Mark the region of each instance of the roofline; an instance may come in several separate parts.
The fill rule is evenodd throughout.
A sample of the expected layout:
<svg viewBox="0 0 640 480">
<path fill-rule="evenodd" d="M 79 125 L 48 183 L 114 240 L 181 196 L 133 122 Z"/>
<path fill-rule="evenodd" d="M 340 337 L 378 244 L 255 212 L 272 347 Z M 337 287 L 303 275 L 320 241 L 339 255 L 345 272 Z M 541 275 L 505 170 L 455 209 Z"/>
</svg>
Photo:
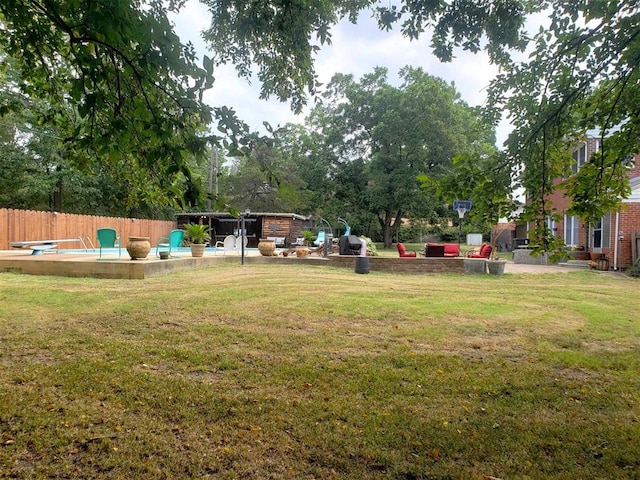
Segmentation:
<svg viewBox="0 0 640 480">
<path fill-rule="evenodd" d="M 602 128 L 597 128 L 587 129 L 585 132 L 585 137 L 590 138 L 598 139 L 602 138 L 604 132 L 604 137 L 607 138 L 616 133 L 620 132 L 621 128 L 626 122 L 625 121 L 607 129 L 603 132 Z"/>
<path fill-rule="evenodd" d="M 310 218 L 308 217 L 293 213 L 286 213 L 264 212 L 254 212 L 252 211 L 246 214 L 247 216 L 266 217 L 271 217 L 292 218 L 302 220 L 306 220 Z M 236 218 L 231 213 L 227 212 L 182 212 L 180 213 L 176 213 L 175 216 L 204 216 L 218 218 L 231 217 Z"/>
</svg>

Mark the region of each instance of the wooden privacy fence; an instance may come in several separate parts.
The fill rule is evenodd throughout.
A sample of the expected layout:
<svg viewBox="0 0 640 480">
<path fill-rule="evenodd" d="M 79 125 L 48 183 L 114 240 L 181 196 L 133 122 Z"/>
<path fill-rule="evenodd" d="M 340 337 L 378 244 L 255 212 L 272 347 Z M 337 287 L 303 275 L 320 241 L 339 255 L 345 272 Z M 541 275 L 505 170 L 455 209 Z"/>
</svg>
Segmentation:
<svg viewBox="0 0 640 480">
<path fill-rule="evenodd" d="M 174 221 L 147 220 L 143 219 L 94 216 L 24 210 L 0 209 L 0 250 L 10 249 L 10 242 L 42 240 L 68 239 L 82 237 L 90 249 L 92 244 L 97 246 L 96 239 L 97 229 L 107 227 L 116 229 L 124 247 L 131 236 L 148 236 L 153 247 L 161 236 L 167 236 L 176 225 Z M 69 243 L 61 246 L 61 248 L 80 248 L 81 244 L 74 245 Z"/>
</svg>

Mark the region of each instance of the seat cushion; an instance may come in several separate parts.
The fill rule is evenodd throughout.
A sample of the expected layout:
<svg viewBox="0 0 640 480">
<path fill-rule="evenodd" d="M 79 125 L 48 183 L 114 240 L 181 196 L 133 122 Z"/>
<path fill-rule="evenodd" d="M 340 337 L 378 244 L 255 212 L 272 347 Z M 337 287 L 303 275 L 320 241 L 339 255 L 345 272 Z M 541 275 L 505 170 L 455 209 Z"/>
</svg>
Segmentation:
<svg viewBox="0 0 640 480">
<path fill-rule="evenodd" d="M 425 256 L 428 257 L 444 257 L 445 255 L 445 245 L 428 243 L 425 252 Z"/>
<path fill-rule="evenodd" d="M 459 245 L 456 243 L 446 243 L 444 246 L 444 255 L 447 256 L 451 256 L 455 257 L 459 256 Z"/>
</svg>

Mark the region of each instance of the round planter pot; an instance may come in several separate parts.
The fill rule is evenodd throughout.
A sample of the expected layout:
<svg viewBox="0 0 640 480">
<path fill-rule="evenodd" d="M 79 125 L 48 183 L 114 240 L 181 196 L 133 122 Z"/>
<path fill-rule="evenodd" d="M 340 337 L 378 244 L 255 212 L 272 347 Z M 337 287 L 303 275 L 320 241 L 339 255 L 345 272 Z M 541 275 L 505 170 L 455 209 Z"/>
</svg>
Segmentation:
<svg viewBox="0 0 640 480">
<path fill-rule="evenodd" d="M 609 260 L 605 257 L 603 256 L 597 260 L 596 265 L 596 269 L 600 271 L 608 271 L 609 269 Z"/>
<path fill-rule="evenodd" d="M 132 260 L 141 259 L 145 259 L 150 252 L 151 246 L 149 241 L 149 237 L 129 237 L 126 249 L 130 256 Z"/>
<path fill-rule="evenodd" d="M 489 274 L 496 275 L 503 275 L 505 270 L 506 262 L 505 260 L 487 260 L 486 263 Z"/>
<path fill-rule="evenodd" d="M 308 247 L 304 246 L 298 246 L 300 247 L 296 247 L 295 252 L 297 257 L 305 257 L 308 255 L 309 251 Z"/>
<path fill-rule="evenodd" d="M 260 240 L 258 244 L 258 249 L 261 255 L 266 256 L 273 256 L 276 246 L 275 242 L 271 240 L 261 239 Z"/>
<path fill-rule="evenodd" d="M 486 260 L 483 258 L 463 258 L 464 273 L 469 274 L 486 274 Z"/>
<path fill-rule="evenodd" d="M 190 244 L 190 246 L 192 257 L 203 257 L 206 245 L 204 244 Z"/>
</svg>

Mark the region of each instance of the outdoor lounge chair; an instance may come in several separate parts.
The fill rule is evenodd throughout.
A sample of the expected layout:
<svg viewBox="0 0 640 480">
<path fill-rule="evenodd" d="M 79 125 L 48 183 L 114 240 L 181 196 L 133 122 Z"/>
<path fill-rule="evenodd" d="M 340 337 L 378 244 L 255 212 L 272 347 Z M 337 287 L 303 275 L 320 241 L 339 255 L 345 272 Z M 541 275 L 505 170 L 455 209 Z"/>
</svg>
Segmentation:
<svg viewBox="0 0 640 480">
<path fill-rule="evenodd" d="M 314 245 L 317 246 L 323 245 L 325 241 L 325 233 L 324 231 L 320 231 L 317 236 L 317 237 L 313 242 Z"/>
<path fill-rule="evenodd" d="M 398 251 L 400 257 L 417 257 L 417 253 L 414 251 L 407 251 L 403 243 L 397 243 L 397 247 Z"/>
<path fill-rule="evenodd" d="M 482 244 L 480 248 L 477 252 L 472 252 L 467 254 L 467 258 L 483 258 L 487 259 L 491 257 L 490 256 L 492 251 L 492 246 L 488 244 Z"/>
<path fill-rule="evenodd" d="M 156 251 L 156 256 L 159 257 L 160 255 L 160 251 L 168 251 L 170 257 L 171 255 L 172 249 L 175 249 L 181 246 L 183 241 L 185 231 L 178 229 L 171 231 L 169 237 L 160 237 L 157 244 Z"/>
<path fill-rule="evenodd" d="M 121 256 L 121 240 L 117 233 L 115 229 L 111 228 L 101 228 L 97 230 L 97 234 L 96 236 L 99 248 L 99 257 L 98 261 L 102 259 L 102 248 L 113 248 L 118 247 L 118 258 L 122 257 Z"/>
</svg>

